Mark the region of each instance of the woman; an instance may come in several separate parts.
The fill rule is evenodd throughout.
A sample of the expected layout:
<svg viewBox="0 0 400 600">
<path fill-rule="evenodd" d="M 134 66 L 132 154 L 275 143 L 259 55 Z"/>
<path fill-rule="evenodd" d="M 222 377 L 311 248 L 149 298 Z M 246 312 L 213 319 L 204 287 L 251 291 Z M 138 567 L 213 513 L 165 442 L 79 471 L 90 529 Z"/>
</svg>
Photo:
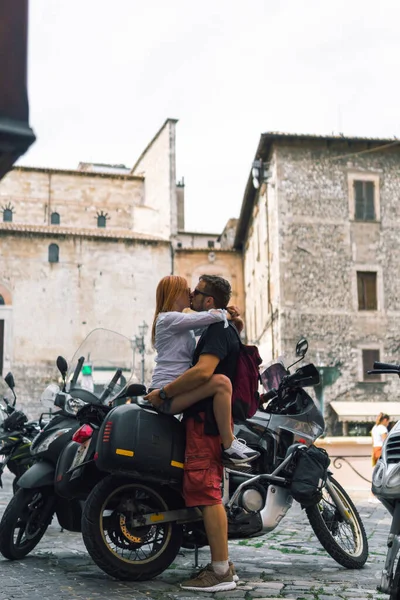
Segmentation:
<svg viewBox="0 0 400 600">
<path fill-rule="evenodd" d="M 159 389 L 171 382 L 192 366 L 192 359 L 196 344 L 194 331 L 222 321 L 228 326 L 228 321 L 232 318 L 228 310 L 220 309 L 213 309 L 209 311 L 193 312 L 186 312 L 190 307 L 190 290 L 186 281 L 183 277 L 171 275 L 163 278 L 158 284 L 156 294 L 156 307 L 152 330 L 152 340 L 157 352 L 156 363 L 150 389 Z M 208 397 L 213 397 L 213 410 L 224 450 L 223 457 L 235 464 L 246 463 L 258 457 L 259 453 L 252 450 L 235 438 L 232 432 L 231 404 L 232 388 L 230 380 L 224 375 L 216 374 L 207 382 L 187 393 L 181 394 L 168 401 L 149 399 L 157 410 L 169 414 L 178 414 L 197 402 Z M 236 316 L 232 319 L 241 328 L 243 324 L 240 317 Z M 239 458 L 232 458 L 232 454 L 238 455 Z"/>
<path fill-rule="evenodd" d="M 381 455 L 383 443 L 386 438 L 388 434 L 388 427 L 390 419 L 389 415 L 382 413 L 380 413 L 377 418 L 374 426 L 371 431 L 372 441 L 372 465 L 375 466 Z"/>
</svg>

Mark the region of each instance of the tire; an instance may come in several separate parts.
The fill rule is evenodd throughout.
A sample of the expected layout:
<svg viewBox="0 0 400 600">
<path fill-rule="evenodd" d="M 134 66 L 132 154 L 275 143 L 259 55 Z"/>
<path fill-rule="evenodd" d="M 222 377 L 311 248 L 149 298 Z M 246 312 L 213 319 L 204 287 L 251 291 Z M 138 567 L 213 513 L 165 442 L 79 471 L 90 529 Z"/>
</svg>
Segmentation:
<svg viewBox="0 0 400 600">
<path fill-rule="evenodd" d="M 397 560 L 397 564 L 392 581 L 391 580 L 390 590 L 389 592 L 385 592 L 390 594 L 390 596 L 389 600 L 400 600 L 400 559 L 398 556 Z M 379 586 L 378 589 L 379 591 Z"/>
<path fill-rule="evenodd" d="M 306 508 L 306 513 L 313 530 L 321 544 L 334 560 L 348 569 L 359 569 L 363 567 L 368 557 L 368 543 L 364 527 L 358 512 L 349 496 L 339 483 L 333 478 L 329 476 L 329 481 L 340 497 L 351 518 L 350 523 L 346 523 L 341 516 L 326 486 L 323 491 L 323 497 L 317 505 Z"/>
<path fill-rule="evenodd" d="M 85 545 L 94 562 L 105 572 L 116 579 L 135 581 L 147 580 L 157 576 L 173 562 L 181 546 L 182 538 L 182 527 L 174 523 L 157 524 L 134 529 L 129 527 L 129 519 L 140 514 L 166 510 L 171 507 L 171 500 L 168 504 L 167 491 L 154 486 L 139 483 L 132 480 L 111 475 L 99 482 L 91 492 L 86 501 L 82 518 L 82 532 Z"/>
<path fill-rule="evenodd" d="M 43 536 L 51 521 L 54 510 L 54 496 L 47 493 L 40 489 L 27 489 L 19 488 L 9 503 L 3 515 L 0 525 L 0 551 L 3 556 L 10 560 L 17 560 L 22 558 L 29 554 L 37 545 Z"/>
</svg>

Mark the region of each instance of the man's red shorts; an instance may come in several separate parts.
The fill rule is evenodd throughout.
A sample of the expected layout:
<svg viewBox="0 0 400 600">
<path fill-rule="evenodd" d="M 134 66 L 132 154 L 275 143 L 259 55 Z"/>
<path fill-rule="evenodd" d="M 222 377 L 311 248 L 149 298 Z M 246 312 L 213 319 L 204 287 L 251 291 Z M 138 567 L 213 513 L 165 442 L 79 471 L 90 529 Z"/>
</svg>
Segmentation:
<svg viewBox="0 0 400 600">
<path fill-rule="evenodd" d="M 223 472 L 223 468 L 221 458 L 221 441 L 220 436 L 212 436 L 204 434 L 204 422 L 197 422 L 193 418 L 189 418 L 185 423 L 186 427 L 186 443 L 185 462 L 183 484 L 183 493 L 186 506 L 207 506 L 221 504 L 222 493 L 221 488 Z M 204 413 L 200 413 L 200 417 L 204 420 Z"/>
</svg>

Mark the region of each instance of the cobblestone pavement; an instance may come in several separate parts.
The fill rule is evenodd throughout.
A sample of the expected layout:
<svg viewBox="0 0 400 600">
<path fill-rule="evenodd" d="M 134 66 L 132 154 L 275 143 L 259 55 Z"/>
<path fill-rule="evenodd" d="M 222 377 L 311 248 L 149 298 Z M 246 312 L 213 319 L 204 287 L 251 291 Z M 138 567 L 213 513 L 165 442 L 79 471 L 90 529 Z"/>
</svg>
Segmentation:
<svg viewBox="0 0 400 600">
<path fill-rule="evenodd" d="M 32 553 L 22 561 L 10 562 L 0 558 L 0 600 L 124 600 L 139 599 L 170 600 L 174 599 L 183 600 L 196 597 L 209 598 L 237 598 L 247 600 L 256 599 L 325 600 L 344 599 L 349 600 L 384 599 L 389 597 L 377 592 L 376 588 L 384 561 L 387 536 L 390 524 L 389 515 L 381 505 L 369 503 L 365 498 L 356 502 L 363 520 L 369 540 L 370 554 L 367 564 L 362 570 L 352 571 L 341 567 L 323 550 L 312 531 L 306 516 L 296 504 L 275 531 L 264 537 L 230 543 L 230 557 L 234 562 L 241 580 L 234 591 L 211 594 L 201 594 L 180 590 L 179 583 L 193 572 L 194 562 L 194 551 L 183 550 L 168 570 L 152 581 L 138 583 L 117 581 L 110 578 L 95 565 L 86 552 L 80 534 L 61 532 L 56 521 L 52 524 L 42 541 Z M 5 487 L 0 491 L 0 515 L 11 497 L 11 476 L 4 476 Z M 203 567 L 209 560 L 208 548 L 199 550 L 199 563 Z"/>
</svg>

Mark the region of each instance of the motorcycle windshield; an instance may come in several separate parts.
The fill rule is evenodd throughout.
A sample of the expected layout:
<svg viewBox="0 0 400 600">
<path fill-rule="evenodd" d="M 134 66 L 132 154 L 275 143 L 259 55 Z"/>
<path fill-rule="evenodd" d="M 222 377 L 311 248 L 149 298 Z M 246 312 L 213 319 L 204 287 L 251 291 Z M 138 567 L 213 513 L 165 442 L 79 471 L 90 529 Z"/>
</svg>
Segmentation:
<svg viewBox="0 0 400 600">
<path fill-rule="evenodd" d="M 126 337 L 113 331 L 105 329 L 94 329 L 86 338 L 75 353 L 69 366 L 66 378 L 66 391 L 70 393 L 73 391 L 86 390 L 90 392 L 100 401 L 109 402 L 115 398 L 132 382 L 134 362 L 134 355 L 132 342 Z"/>
<path fill-rule="evenodd" d="M 265 370 L 261 372 L 261 381 L 264 388 L 267 392 L 271 391 L 273 389 L 278 389 L 279 385 L 282 380 L 288 373 L 282 361 L 278 359 L 278 361 L 268 366 Z"/>
</svg>

